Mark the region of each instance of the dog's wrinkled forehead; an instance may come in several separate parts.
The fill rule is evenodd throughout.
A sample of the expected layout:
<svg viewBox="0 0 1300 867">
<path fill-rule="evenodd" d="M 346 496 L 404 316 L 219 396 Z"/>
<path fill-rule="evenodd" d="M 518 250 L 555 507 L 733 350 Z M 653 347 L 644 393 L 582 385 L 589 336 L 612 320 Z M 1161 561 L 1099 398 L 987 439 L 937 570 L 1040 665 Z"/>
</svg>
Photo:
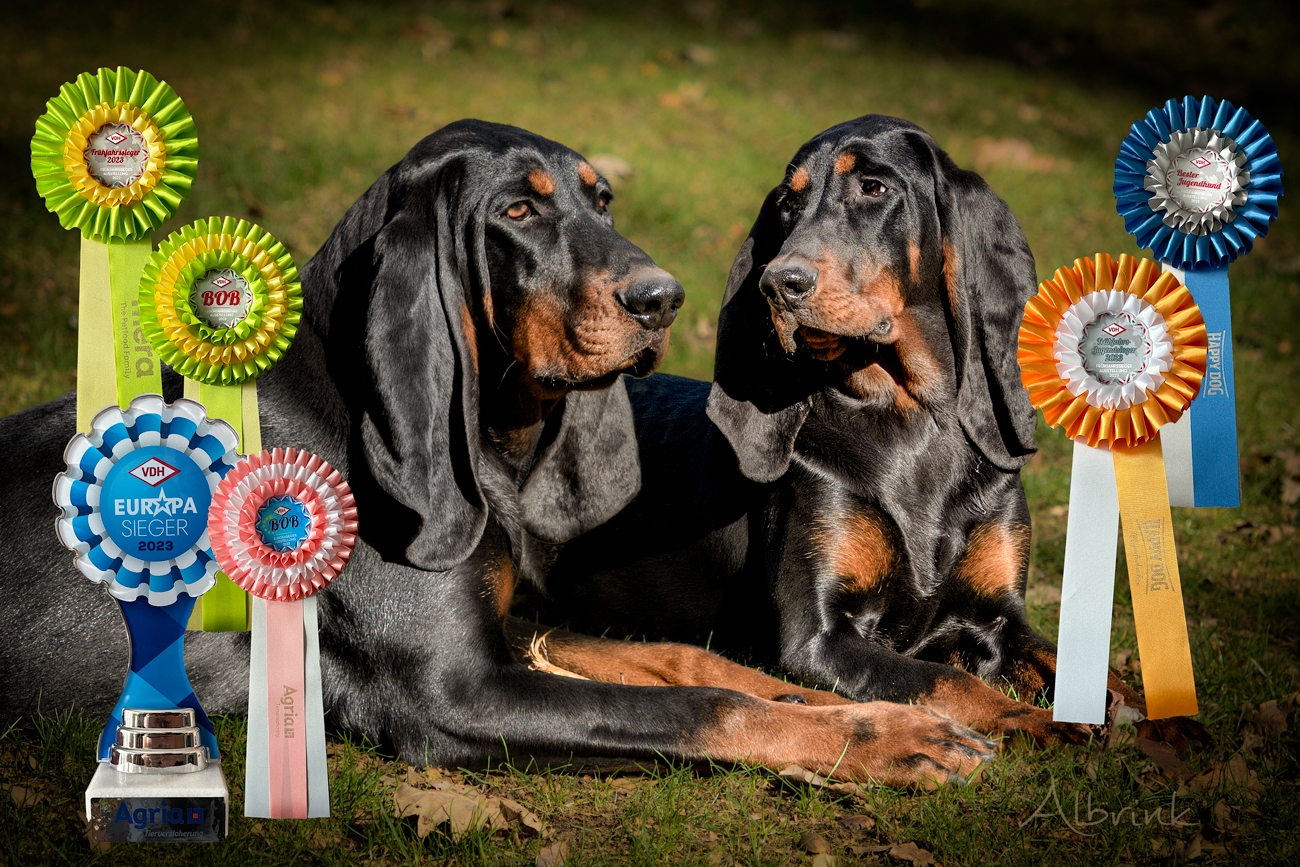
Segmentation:
<svg viewBox="0 0 1300 867">
<path fill-rule="evenodd" d="M 803 205 L 802 211 L 808 213 L 824 201 L 840 202 L 850 187 L 860 186 L 864 179 L 879 181 L 892 191 L 916 194 L 917 179 L 929 177 L 928 160 L 929 136 L 919 127 L 896 118 L 869 116 L 830 129 L 805 144 L 789 163 L 784 183 L 787 198 Z"/>
</svg>

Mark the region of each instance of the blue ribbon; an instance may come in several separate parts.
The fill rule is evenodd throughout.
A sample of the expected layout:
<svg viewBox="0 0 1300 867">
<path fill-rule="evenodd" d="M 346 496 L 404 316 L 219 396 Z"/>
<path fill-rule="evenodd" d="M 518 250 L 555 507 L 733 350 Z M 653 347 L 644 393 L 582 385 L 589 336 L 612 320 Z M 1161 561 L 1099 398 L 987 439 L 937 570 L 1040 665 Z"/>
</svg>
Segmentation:
<svg viewBox="0 0 1300 867">
<path fill-rule="evenodd" d="M 1194 501 L 1195 507 L 1239 507 L 1240 500 L 1230 300 L 1229 296 L 1228 269 L 1226 265 L 1218 269 L 1186 272 L 1186 286 L 1192 294 L 1205 321 L 1209 344 L 1206 375 L 1197 398 L 1190 407 Z"/>
</svg>

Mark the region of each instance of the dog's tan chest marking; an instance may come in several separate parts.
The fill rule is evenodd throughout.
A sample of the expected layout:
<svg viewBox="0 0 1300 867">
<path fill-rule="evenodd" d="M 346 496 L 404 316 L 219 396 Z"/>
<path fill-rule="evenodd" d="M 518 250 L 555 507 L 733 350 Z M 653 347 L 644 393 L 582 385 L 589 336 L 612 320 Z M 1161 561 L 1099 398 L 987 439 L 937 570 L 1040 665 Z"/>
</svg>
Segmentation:
<svg viewBox="0 0 1300 867">
<path fill-rule="evenodd" d="M 1024 526 L 990 523 L 979 526 L 969 535 L 966 551 L 957 565 L 956 574 L 970 586 L 981 594 L 992 596 L 1022 592 L 1021 578 L 1029 554 L 1030 530 Z"/>
<path fill-rule="evenodd" d="M 874 589 L 888 575 L 894 564 L 893 550 L 883 529 L 875 518 L 861 514 L 853 513 L 827 527 L 826 531 L 832 552 L 832 564 L 845 592 L 866 593 Z"/>
</svg>

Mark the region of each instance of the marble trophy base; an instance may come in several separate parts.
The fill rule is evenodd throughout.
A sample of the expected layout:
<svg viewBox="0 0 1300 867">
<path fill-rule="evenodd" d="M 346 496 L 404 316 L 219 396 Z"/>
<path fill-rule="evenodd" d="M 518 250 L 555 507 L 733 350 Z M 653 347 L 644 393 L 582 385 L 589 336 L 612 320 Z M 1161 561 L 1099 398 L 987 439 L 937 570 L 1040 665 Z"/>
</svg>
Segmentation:
<svg viewBox="0 0 1300 867">
<path fill-rule="evenodd" d="M 225 839 L 228 826 L 228 789 L 219 762 L 209 762 L 201 771 L 177 774 L 135 774 L 119 772 L 109 762 L 100 762 L 86 792 L 86 810 L 91 838 L 106 842 L 142 842 L 151 841 L 196 842 L 219 842 Z"/>
</svg>

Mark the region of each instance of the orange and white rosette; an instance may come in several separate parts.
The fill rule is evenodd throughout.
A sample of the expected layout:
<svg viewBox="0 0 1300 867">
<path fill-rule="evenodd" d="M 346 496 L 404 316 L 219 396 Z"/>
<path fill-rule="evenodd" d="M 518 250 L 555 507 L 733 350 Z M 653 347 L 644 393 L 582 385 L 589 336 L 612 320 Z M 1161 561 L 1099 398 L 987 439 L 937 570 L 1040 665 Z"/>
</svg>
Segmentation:
<svg viewBox="0 0 1300 867">
<path fill-rule="evenodd" d="M 1118 524 L 1122 521 L 1148 714 L 1152 718 L 1195 714 L 1197 703 L 1159 430 L 1180 417 L 1196 396 L 1205 373 L 1208 345 L 1204 321 L 1187 288 L 1152 260 L 1101 254 L 1058 270 L 1027 303 L 1019 334 L 1018 362 L 1033 405 L 1042 410 L 1047 424 L 1062 428 L 1075 441 L 1063 581 L 1054 716 L 1059 721 L 1104 724 Z"/>
</svg>

